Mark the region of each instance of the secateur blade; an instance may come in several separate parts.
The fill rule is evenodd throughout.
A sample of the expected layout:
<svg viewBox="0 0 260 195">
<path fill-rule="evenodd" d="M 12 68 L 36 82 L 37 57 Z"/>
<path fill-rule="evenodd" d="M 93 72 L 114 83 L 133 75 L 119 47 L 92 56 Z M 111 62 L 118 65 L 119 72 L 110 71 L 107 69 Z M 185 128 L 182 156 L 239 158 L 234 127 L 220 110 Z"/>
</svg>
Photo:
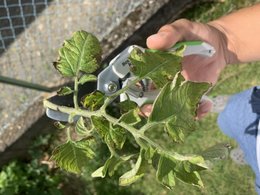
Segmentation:
<svg viewBox="0 0 260 195">
<path fill-rule="evenodd" d="M 48 101 L 57 105 L 62 106 L 70 107 L 74 107 L 73 99 L 73 95 L 71 93 L 70 95 L 62 96 L 56 95 L 49 98 Z M 64 113 L 48 108 L 46 110 L 46 115 L 50 118 L 54 120 L 65 122 L 67 122 L 69 119 L 69 114 Z M 90 82 L 83 85 L 79 86 L 78 98 L 78 102 L 80 102 L 83 96 L 92 92 L 96 90 L 96 82 Z M 74 116 L 74 120 L 76 120 L 80 117 L 78 116 Z"/>
</svg>

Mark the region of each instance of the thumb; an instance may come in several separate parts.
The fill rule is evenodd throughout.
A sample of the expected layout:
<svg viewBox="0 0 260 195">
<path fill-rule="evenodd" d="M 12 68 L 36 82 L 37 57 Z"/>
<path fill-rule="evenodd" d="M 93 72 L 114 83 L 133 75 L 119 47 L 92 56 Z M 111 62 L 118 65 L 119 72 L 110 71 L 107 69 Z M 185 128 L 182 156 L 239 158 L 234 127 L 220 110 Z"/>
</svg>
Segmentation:
<svg viewBox="0 0 260 195">
<path fill-rule="evenodd" d="M 171 24 L 166 25 L 160 28 L 158 32 L 158 33 L 152 35 L 148 37 L 146 43 L 148 47 L 148 48 L 155 49 L 167 49 L 173 46 L 176 42 L 186 40 L 189 36 L 189 34 L 191 34 L 193 24 L 191 21 L 184 19 L 180 19 Z"/>
</svg>

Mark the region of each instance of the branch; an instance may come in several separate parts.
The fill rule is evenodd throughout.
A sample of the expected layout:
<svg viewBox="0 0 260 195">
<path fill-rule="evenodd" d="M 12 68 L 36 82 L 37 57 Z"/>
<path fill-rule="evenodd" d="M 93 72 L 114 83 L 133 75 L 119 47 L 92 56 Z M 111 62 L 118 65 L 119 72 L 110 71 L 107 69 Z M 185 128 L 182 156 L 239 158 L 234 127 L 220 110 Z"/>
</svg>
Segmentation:
<svg viewBox="0 0 260 195">
<path fill-rule="evenodd" d="M 77 110 L 79 108 L 78 101 L 78 80 L 77 75 L 74 79 L 74 84 L 73 99 L 74 106 Z"/>
<path fill-rule="evenodd" d="M 189 160 L 190 157 L 183 156 L 177 153 L 169 151 L 162 147 L 146 136 L 139 130 L 126 123 L 122 122 L 118 123 L 118 119 L 111 116 L 104 111 L 105 110 L 91 111 L 86 110 L 71 108 L 72 107 L 61 106 L 54 104 L 47 100 L 44 100 L 44 106 L 45 108 L 49 108 L 53 110 L 62 112 L 68 114 L 73 114 L 85 117 L 91 118 L 91 116 L 105 117 L 107 120 L 122 127 L 132 134 L 137 142 L 140 138 L 144 140 L 151 146 L 157 149 L 158 152 L 162 154 L 166 154 L 171 156 L 175 158 L 177 160 L 181 160 L 181 161 L 185 160 Z M 143 130 L 147 129 L 147 125 Z"/>
<path fill-rule="evenodd" d="M 100 116 L 98 117 L 102 116 L 101 113 L 102 112 L 97 111 L 91 111 L 79 109 L 76 109 L 72 107 L 62 106 L 60 106 L 50 102 L 51 101 L 45 100 L 43 102 L 45 108 L 48 108 L 53 110 L 62 112 L 63 113 L 70 114 L 74 113 L 73 114 L 81 116 L 90 118 L 92 116 Z"/>
</svg>

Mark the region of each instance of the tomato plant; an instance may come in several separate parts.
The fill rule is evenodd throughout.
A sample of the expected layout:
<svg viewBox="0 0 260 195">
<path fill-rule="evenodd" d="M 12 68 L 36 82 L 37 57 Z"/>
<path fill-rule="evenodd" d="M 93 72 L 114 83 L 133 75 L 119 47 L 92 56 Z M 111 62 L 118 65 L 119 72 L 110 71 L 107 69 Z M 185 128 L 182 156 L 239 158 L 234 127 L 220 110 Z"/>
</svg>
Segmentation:
<svg viewBox="0 0 260 195">
<path fill-rule="evenodd" d="M 71 77 L 74 81 L 74 88 L 64 87 L 57 94 L 62 95 L 73 94 L 74 107 L 60 106 L 45 100 L 43 105 L 48 108 L 66 113 L 70 115 L 68 124 L 57 123 L 59 127 L 67 129 L 67 142 L 54 149 L 51 159 L 55 161 L 60 167 L 70 172 L 81 173 L 82 169 L 90 163 L 95 157 L 95 151 L 99 149 L 95 143 L 100 140 L 106 144 L 110 152 L 110 156 L 99 169 L 93 170 L 92 177 L 99 177 L 112 176 L 118 168 L 123 167 L 122 164 L 130 164 L 133 169 L 127 170 L 119 179 L 119 184 L 125 186 L 133 183 L 144 176 L 150 166 L 156 170 L 156 179 L 161 183 L 170 189 L 174 187 L 176 179 L 200 187 L 203 185 L 199 172 L 208 168 L 208 160 L 210 160 L 210 150 L 207 151 L 207 156 L 192 154 L 180 154 L 174 151 L 174 144 L 172 148 L 167 148 L 157 142 L 157 139 L 153 139 L 148 135 L 153 131 L 161 131 L 162 134 L 167 134 L 169 139 L 178 143 L 184 143 L 185 137 L 197 128 L 195 119 L 197 107 L 202 96 L 210 88 L 211 84 L 186 81 L 180 73 L 183 48 L 176 51 L 159 51 L 147 49 L 143 52 L 137 48 L 132 51 L 129 59 L 134 67 L 130 68 L 136 77 L 135 80 L 115 93 L 111 96 L 106 96 L 98 91 L 85 95 L 81 102 L 78 102 L 78 86 L 90 81 L 96 80 L 96 76 L 93 73 L 100 67 L 101 55 L 101 47 L 97 38 L 93 35 L 84 31 L 79 31 L 74 33 L 71 39 L 65 41 L 63 46 L 59 51 L 59 60 L 53 64 L 63 77 Z M 153 104 L 153 109 L 151 115 L 147 118 L 139 115 L 139 109 L 136 103 L 128 99 L 115 105 L 119 110 L 120 114 L 116 116 L 108 112 L 108 108 L 118 95 L 126 91 L 130 86 L 135 84 L 145 78 L 151 79 L 160 92 Z M 70 136 L 74 132 L 77 136 Z M 80 118 L 75 122 L 76 116 Z"/>
</svg>

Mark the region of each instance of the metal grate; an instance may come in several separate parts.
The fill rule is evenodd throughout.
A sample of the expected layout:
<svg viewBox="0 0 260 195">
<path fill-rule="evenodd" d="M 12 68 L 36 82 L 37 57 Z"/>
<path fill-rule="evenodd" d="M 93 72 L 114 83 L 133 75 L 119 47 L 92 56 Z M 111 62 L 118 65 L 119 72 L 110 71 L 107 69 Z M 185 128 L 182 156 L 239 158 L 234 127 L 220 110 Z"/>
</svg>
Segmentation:
<svg viewBox="0 0 260 195">
<path fill-rule="evenodd" d="M 30 2 L 19 0 L 5 0 L 0 2 L 0 37 L 1 41 L 0 50 L 0 54 L 7 50 L 8 45 L 10 45 L 17 37 L 17 36 L 27 28 L 33 20 L 35 20 L 40 13 L 48 6 L 50 2 L 46 1 L 41 1 L 43 0 L 37 1 L 33 0 Z"/>
</svg>

